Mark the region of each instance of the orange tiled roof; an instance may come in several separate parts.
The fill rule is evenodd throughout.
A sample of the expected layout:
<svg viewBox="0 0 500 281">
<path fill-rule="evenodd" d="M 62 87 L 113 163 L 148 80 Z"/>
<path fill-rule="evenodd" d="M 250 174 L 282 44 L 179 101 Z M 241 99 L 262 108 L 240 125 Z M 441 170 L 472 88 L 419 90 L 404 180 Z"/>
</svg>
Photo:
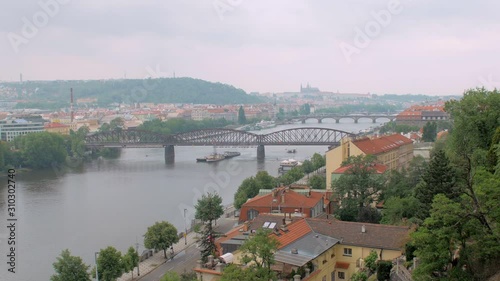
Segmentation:
<svg viewBox="0 0 500 281">
<path fill-rule="evenodd" d="M 311 208 L 315 206 L 319 201 L 323 199 L 323 193 L 311 191 L 310 197 L 300 194 L 290 189 L 281 188 L 278 189 L 276 197 L 273 197 L 273 193 L 257 196 L 244 203 L 243 206 L 250 207 L 269 207 L 274 204 L 274 206 L 280 205 L 283 208 L 287 207 L 306 208 Z M 282 194 L 284 194 L 284 203 L 281 203 L 282 198 Z M 273 198 L 277 200 L 277 202 L 273 202 Z"/>
<path fill-rule="evenodd" d="M 300 219 L 300 220 L 293 222 L 288 225 L 287 226 L 288 231 L 284 232 L 280 230 L 280 235 L 272 234 L 270 235 L 274 235 L 280 244 L 279 249 L 285 247 L 298 239 L 311 232 L 312 230 L 308 224 L 305 219 Z"/>
<path fill-rule="evenodd" d="M 354 140 L 351 142 L 355 145 L 367 155 L 375 155 L 396 149 L 403 145 L 413 143 L 411 140 L 399 134 L 392 134 L 394 135 L 384 136 L 372 139 L 368 138 L 363 138 L 358 140 Z"/>
</svg>

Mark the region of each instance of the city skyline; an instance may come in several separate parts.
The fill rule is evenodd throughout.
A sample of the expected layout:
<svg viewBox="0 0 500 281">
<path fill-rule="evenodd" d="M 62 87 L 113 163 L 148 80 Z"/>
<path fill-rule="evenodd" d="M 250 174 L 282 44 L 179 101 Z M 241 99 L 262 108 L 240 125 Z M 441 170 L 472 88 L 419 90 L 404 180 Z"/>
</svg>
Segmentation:
<svg viewBox="0 0 500 281">
<path fill-rule="evenodd" d="M 19 74 L 23 73 L 23 80 L 88 80 L 155 77 L 189 77 L 230 84 L 247 92 L 277 92 L 298 91 L 300 84 L 309 84 L 324 91 L 386 94 L 461 95 L 466 89 L 481 86 L 491 89 L 500 86 L 500 51 L 498 47 L 500 26 L 495 14 L 500 5 L 494 1 L 475 3 L 442 2 L 400 0 L 343 3 L 339 1 L 277 1 L 273 2 L 221 0 L 199 2 L 189 1 L 171 1 L 167 4 L 156 0 L 140 1 L 92 1 L 79 2 L 67 0 L 28 1 L 8 3 L 0 20 L 0 51 L 4 68 L 0 69 L 0 80 L 19 81 Z"/>
</svg>

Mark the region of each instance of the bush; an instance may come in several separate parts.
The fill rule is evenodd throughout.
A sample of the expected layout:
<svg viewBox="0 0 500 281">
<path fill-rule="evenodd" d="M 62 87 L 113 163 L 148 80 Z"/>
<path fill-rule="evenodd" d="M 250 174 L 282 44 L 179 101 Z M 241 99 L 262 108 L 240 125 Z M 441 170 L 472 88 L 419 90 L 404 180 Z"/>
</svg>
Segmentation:
<svg viewBox="0 0 500 281">
<path fill-rule="evenodd" d="M 377 280 L 382 281 L 389 280 L 390 278 L 390 274 L 392 267 L 392 262 L 390 261 L 380 261 L 378 262 L 377 271 Z"/>
</svg>

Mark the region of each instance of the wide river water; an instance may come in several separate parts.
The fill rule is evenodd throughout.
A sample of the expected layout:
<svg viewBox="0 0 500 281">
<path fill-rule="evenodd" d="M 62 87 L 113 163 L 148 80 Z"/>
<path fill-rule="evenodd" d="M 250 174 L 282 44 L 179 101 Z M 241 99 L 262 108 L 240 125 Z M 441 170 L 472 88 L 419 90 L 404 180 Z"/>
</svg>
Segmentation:
<svg viewBox="0 0 500 281">
<path fill-rule="evenodd" d="M 231 204 L 237 188 L 245 178 L 255 175 L 257 171 L 265 170 L 275 177 L 281 160 L 292 158 L 303 161 L 316 152 L 323 153 L 328 149 L 324 146 L 265 146 L 266 158 L 262 161 L 256 160 L 256 147 L 240 148 L 217 148 L 218 153 L 229 150 L 241 152 L 241 156 L 215 163 L 196 163 L 195 158 L 209 154 L 213 151 L 212 147 L 181 147 L 175 147 L 176 159 L 173 165 L 164 164 L 164 149 L 123 149 L 120 157 L 116 159 L 99 159 L 63 174 L 50 170 L 20 173 L 16 177 L 16 267 L 16 274 L 8 273 L 7 254 L 10 247 L 7 243 L 7 177 L 0 177 L 0 280 L 25 281 L 48 280 L 54 272 L 52 264 L 63 249 L 70 249 L 72 255 L 81 256 L 87 264 L 93 265 L 95 252 L 110 245 L 123 252 L 137 241 L 140 245 L 139 253 L 143 250 L 143 235 L 149 226 L 158 221 L 166 220 L 175 225 L 179 232 L 184 231 L 185 223 L 193 219 L 196 200 L 207 191 L 216 191 L 222 196 L 224 205 Z M 361 130 L 380 125 L 362 118 L 357 125 L 351 119 L 343 119 L 338 125 L 331 119 L 319 124 L 312 120 L 305 124 L 285 125 L 259 132 L 264 133 L 290 128 L 306 127 L 317 127 L 332 128 L 357 133 Z M 297 148 L 296 154 L 287 154 L 286 148 Z M 388 122 L 384 118 L 377 122 Z M 184 209 L 188 210 L 184 220 Z"/>
</svg>

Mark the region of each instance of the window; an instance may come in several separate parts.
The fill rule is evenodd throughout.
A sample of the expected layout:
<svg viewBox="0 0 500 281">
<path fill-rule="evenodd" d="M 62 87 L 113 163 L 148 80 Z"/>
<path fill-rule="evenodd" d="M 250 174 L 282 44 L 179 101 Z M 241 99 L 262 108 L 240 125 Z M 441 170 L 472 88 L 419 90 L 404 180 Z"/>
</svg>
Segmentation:
<svg viewBox="0 0 500 281">
<path fill-rule="evenodd" d="M 322 281 L 326 281 L 326 276 L 327 275 L 323 276 Z"/>
<path fill-rule="evenodd" d="M 343 272 L 338 272 L 338 278 L 341 279 L 345 279 L 345 273 Z"/>
<path fill-rule="evenodd" d="M 344 248 L 344 254 L 342 255 L 347 256 L 352 256 L 352 249 L 350 248 Z"/>
</svg>

